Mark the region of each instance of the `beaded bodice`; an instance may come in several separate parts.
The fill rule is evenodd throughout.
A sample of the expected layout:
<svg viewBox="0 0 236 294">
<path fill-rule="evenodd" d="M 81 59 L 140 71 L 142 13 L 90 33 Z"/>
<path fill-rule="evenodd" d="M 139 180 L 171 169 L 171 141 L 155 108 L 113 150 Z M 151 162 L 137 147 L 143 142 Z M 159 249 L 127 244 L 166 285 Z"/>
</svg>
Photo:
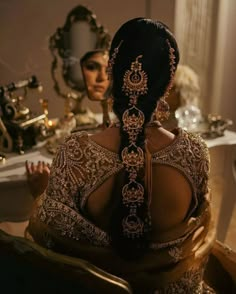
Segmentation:
<svg viewBox="0 0 236 294">
<path fill-rule="evenodd" d="M 122 169 L 123 165 L 119 158 L 119 155 L 110 151 L 94 142 L 86 132 L 79 132 L 73 134 L 67 138 L 58 151 L 52 165 L 50 178 L 48 186 L 45 192 L 37 201 L 37 206 L 31 219 L 32 223 L 37 217 L 42 222 L 54 228 L 63 236 L 67 236 L 76 240 L 86 240 L 95 245 L 104 246 L 109 246 L 110 239 L 107 233 L 96 226 L 87 218 L 83 212 L 88 197 L 107 179 Z M 207 185 L 209 168 L 208 151 L 206 145 L 199 136 L 190 134 L 178 128 L 175 141 L 172 144 L 152 155 L 152 160 L 153 164 L 163 164 L 171 166 L 181 171 L 189 181 L 192 187 L 194 203 L 189 214 L 193 213 L 199 202 L 208 189 Z"/>
</svg>

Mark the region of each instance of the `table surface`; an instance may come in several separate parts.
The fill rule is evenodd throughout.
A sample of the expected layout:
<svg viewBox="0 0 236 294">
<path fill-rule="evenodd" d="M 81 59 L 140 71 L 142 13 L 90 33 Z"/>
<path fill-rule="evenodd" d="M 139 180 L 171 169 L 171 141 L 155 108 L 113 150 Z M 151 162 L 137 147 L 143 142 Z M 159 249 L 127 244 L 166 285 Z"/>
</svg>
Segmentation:
<svg viewBox="0 0 236 294">
<path fill-rule="evenodd" d="M 0 183 L 2 182 L 17 181 L 25 180 L 26 179 L 25 170 L 25 162 L 26 160 L 34 162 L 43 161 L 50 163 L 51 163 L 53 156 L 47 152 L 46 147 L 45 149 L 44 144 L 41 143 L 36 146 L 31 149 L 32 150 L 27 151 L 22 155 L 15 153 L 6 154 L 6 159 L 5 163 L 0 164 Z"/>
<path fill-rule="evenodd" d="M 26 179 L 25 172 L 25 167 L 24 165 L 26 160 L 34 162 L 43 161 L 51 163 L 53 155 L 49 154 L 45 147 L 44 148 L 44 143 L 41 143 L 36 146 L 22 155 L 19 155 L 15 153 L 7 154 L 6 156 L 6 160 L 5 164 L 0 164 L 0 182 L 20 181 Z M 236 132 L 226 130 L 224 136 L 212 139 L 206 140 L 207 145 L 210 149 L 217 146 L 230 145 L 236 145 Z"/>
<path fill-rule="evenodd" d="M 217 146 L 230 145 L 235 145 L 236 143 L 236 132 L 226 130 L 224 134 L 224 136 L 219 137 L 212 139 L 205 140 L 207 144 L 208 148 L 212 148 Z"/>
</svg>

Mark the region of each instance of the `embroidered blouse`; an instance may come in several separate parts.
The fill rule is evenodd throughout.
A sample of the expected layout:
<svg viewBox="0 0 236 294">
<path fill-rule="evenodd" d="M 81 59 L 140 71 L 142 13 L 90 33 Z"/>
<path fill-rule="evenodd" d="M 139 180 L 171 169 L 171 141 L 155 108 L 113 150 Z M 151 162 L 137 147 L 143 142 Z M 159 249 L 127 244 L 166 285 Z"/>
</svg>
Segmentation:
<svg viewBox="0 0 236 294">
<path fill-rule="evenodd" d="M 46 191 L 37 200 L 30 220 L 29 231 L 35 240 L 38 232 L 34 231 L 38 222 L 50 228 L 63 238 L 89 244 L 98 248 L 109 248 L 111 243 L 110 237 L 108 233 L 95 225 L 86 215 L 85 206 L 90 195 L 94 191 L 111 176 L 119 172 L 124 167 L 118 155 L 99 145 L 85 132 L 79 132 L 71 134 L 60 147 L 52 163 L 50 179 Z M 199 233 L 203 241 L 209 231 L 210 215 L 209 202 L 206 198 L 208 191 L 209 165 L 209 154 L 207 146 L 201 137 L 187 132 L 181 129 L 176 129 L 176 136 L 174 141 L 163 149 L 152 154 L 152 163 L 166 165 L 176 168 L 187 178 L 191 186 L 193 195 L 193 201 L 186 219 L 179 227 L 172 232 L 171 238 L 162 242 L 151 242 L 150 249 L 151 258 L 147 257 L 150 265 L 144 266 L 145 270 L 140 266 L 142 274 L 150 269 L 153 277 L 154 268 L 164 258 L 163 263 L 177 265 L 185 270 L 176 270 L 175 278 L 170 278 L 167 287 L 163 281 L 163 289 L 159 288 L 155 293 L 204 293 L 204 284 L 202 280 L 205 258 L 192 262 L 187 258 L 194 258 L 193 253 L 200 245 L 198 238 L 192 239 L 195 232 L 204 225 L 205 229 Z M 50 234 L 42 237 L 44 245 L 53 249 L 53 239 Z M 157 282 L 157 277 L 161 270 L 157 268 L 157 275 L 153 281 L 154 290 Z M 127 263 L 121 268 L 129 272 L 129 264 Z M 164 282 L 166 276 L 162 272 L 161 277 Z M 110 259 L 104 257 L 104 262 Z M 150 285 L 150 275 L 147 280 Z M 170 273 L 166 274 L 169 280 Z M 139 278 L 145 281 L 145 277 Z M 137 272 L 139 268 L 136 264 Z M 162 285 L 158 282 L 158 287 Z"/>
<path fill-rule="evenodd" d="M 62 236 L 67 236 L 76 240 L 87 240 L 97 246 L 109 246 L 109 237 L 107 233 L 94 225 L 90 220 L 83 216 L 83 213 L 86 202 L 91 193 L 99 187 L 106 179 L 120 171 L 123 167 L 118 154 L 114 153 L 99 145 L 91 139 L 87 132 L 78 132 L 69 136 L 61 146 L 59 151 L 53 161 L 51 169 L 51 174 L 48 186 L 45 192 L 38 201 L 38 208 L 34 210 L 34 214 L 32 218 L 38 218 L 43 222 L 59 231 Z M 208 188 L 209 165 L 208 150 L 204 141 L 197 135 L 191 134 L 179 128 L 178 133 L 172 144 L 161 150 L 152 154 L 152 162 L 154 163 L 172 166 L 181 171 L 189 181 L 191 185 L 193 193 L 193 204 L 189 215 L 193 214 L 199 202 L 207 192 Z"/>
</svg>

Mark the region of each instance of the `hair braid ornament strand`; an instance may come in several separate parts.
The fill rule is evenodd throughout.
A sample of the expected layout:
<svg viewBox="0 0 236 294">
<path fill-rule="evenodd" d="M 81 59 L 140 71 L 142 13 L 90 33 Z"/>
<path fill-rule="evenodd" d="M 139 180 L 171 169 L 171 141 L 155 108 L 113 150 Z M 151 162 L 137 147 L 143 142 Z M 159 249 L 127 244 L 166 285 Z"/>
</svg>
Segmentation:
<svg viewBox="0 0 236 294">
<path fill-rule="evenodd" d="M 142 184 L 136 181 L 140 169 L 144 167 L 144 153 L 142 148 L 136 145 L 137 138 L 140 132 L 142 131 L 145 120 L 144 114 L 137 106 L 137 101 L 140 96 L 146 94 L 148 89 L 147 84 L 148 78 L 146 72 L 142 70 L 142 63 L 138 60 L 143 57 L 140 55 L 136 57 L 135 61 L 131 63 L 131 68 L 125 72 L 123 79 L 123 85 L 122 90 L 129 99 L 129 108 L 124 112 L 122 117 L 123 125 L 123 130 L 128 134 L 129 140 L 129 146 L 127 146 L 122 150 L 121 155 L 126 171 L 128 172 L 129 182 L 125 184 L 122 190 L 122 202 L 129 210 L 128 215 L 123 218 L 122 223 L 123 234 L 129 238 L 139 238 L 145 231 L 145 226 L 144 222 L 137 214 L 137 208 L 144 203 L 144 188 Z"/>
<path fill-rule="evenodd" d="M 123 42 L 123 40 L 121 40 L 119 44 L 115 49 L 114 47 L 114 52 L 113 52 L 111 57 L 108 61 L 107 73 L 108 75 L 109 80 L 112 80 L 112 69 L 115 62 L 116 57 L 119 51 L 119 49 L 121 45 Z"/>
<path fill-rule="evenodd" d="M 157 109 L 156 112 L 156 119 L 159 121 L 163 121 L 168 119 L 170 114 L 170 109 L 169 105 L 166 101 L 166 99 L 169 95 L 171 89 L 173 85 L 174 80 L 174 76 L 176 68 L 175 63 L 175 58 L 176 58 L 174 54 L 175 50 L 171 45 L 169 40 L 167 38 L 166 42 L 169 48 L 169 55 L 170 63 L 169 61 L 170 69 L 170 81 L 168 86 L 163 97 L 162 97 L 158 103 Z"/>
</svg>

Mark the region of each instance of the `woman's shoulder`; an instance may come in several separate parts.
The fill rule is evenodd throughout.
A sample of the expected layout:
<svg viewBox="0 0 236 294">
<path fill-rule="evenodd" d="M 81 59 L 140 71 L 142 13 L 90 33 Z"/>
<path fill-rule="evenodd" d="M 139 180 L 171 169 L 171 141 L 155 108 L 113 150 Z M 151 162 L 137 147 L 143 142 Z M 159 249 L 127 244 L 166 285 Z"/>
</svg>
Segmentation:
<svg viewBox="0 0 236 294">
<path fill-rule="evenodd" d="M 195 133 L 189 132 L 181 128 L 176 128 L 167 132 L 172 134 L 174 137 L 168 147 L 169 147 L 173 150 L 177 150 L 178 151 L 182 149 L 188 150 L 192 150 L 195 152 L 192 154 L 199 154 L 196 152 L 200 152 L 205 155 L 208 156 L 208 148 L 206 143 L 202 137 L 199 134 Z"/>
<path fill-rule="evenodd" d="M 153 162 L 170 165 L 175 167 L 179 169 L 186 174 L 189 179 L 191 178 L 194 182 L 201 175 L 202 178 L 204 173 L 208 178 L 210 166 L 210 162 L 209 151 L 205 141 L 197 134 L 186 131 L 180 128 L 177 128 L 171 131 L 175 136 L 171 143 L 164 148 L 158 151 L 153 154 Z"/>
<path fill-rule="evenodd" d="M 72 157 L 74 156 L 79 157 L 77 156 L 88 158 L 89 155 L 98 157 L 101 156 L 109 158 L 113 158 L 117 160 L 118 156 L 119 139 L 119 135 L 115 135 L 115 133 L 110 129 L 109 129 L 99 131 L 94 134 L 91 134 L 85 131 L 81 131 L 75 132 L 66 137 L 60 149 L 59 153 L 66 152 L 67 156 Z"/>
<path fill-rule="evenodd" d="M 71 141 L 77 141 L 79 143 L 81 141 L 88 141 L 89 135 L 87 131 L 76 131 L 74 132 L 73 132 L 65 138 L 64 143 L 65 144 L 66 144 Z"/>
<path fill-rule="evenodd" d="M 187 130 L 180 129 L 181 135 L 184 140 L 185 141 L 187 146 L 191 147 L 194 152 L 195 155 L 198 156 L 201 154 L 204 158 L 208 160 L 209 158 L 209 150 L 206 143 L 202 137 L 199 134 L 186 131 Z"/>
<path fill-rule="evenodd" d="M 60 150 L 68 149 L 68 151 L 73 151 L 73 147 L 75 151 L 77 148 L 81 148 L 80 149 L 88 144 L 89 140 L 89 134 L 85 131 L 75 131 L 77 132 L 73 132 L 64 138 L 63 142 L 60 144 L 59 149 Z"/>
<path fill-rule="evenodd" d="M 206 144 L 204 140 L 197 134 L 189 132 L 181 128 L 176 128 L 170 131 L 162 128 L 163 129 L 156 130 L 156 133 L 151 134 L 153 135 L 150 141 L 154 143 L 152 144 L 157 147 L 155 152 L 153 152 L 155 156 L 155 154 L 161 155 L 168 154 L 174 152 L 179 152 L 182 150 L 190 151 L 193 150 L 197 152 L 198 151 L 208 153 L 208 149 Z M 157 133 L 158 131 L 159 133 L 158 135 Z"/>
<path fill-rule="evenodd" d="M 117 155 L 119 151 L 120 141 L 120 132 L 119 128 L 106 128 L 100 132 L 96 133 L 95 134 L 90 136 L 91 141 L 101 147 L 101 148 Z"/>
<path fill-rule="evenodd" d="M 64 138 L 64 140 L 58 144 L 57 151 L 53 160 L 54 165 L 56 163 L 60 165 L 63 163 L 63 164 L 68 163 L 68 159 L 73 159 L 74 157 L 78 157 L 78 154 L 82 154 L 86 147 L 88 143 L 89 137 L 88 133 L 84 131 L 80 132 L 74 132 Z"/>
</svg>

